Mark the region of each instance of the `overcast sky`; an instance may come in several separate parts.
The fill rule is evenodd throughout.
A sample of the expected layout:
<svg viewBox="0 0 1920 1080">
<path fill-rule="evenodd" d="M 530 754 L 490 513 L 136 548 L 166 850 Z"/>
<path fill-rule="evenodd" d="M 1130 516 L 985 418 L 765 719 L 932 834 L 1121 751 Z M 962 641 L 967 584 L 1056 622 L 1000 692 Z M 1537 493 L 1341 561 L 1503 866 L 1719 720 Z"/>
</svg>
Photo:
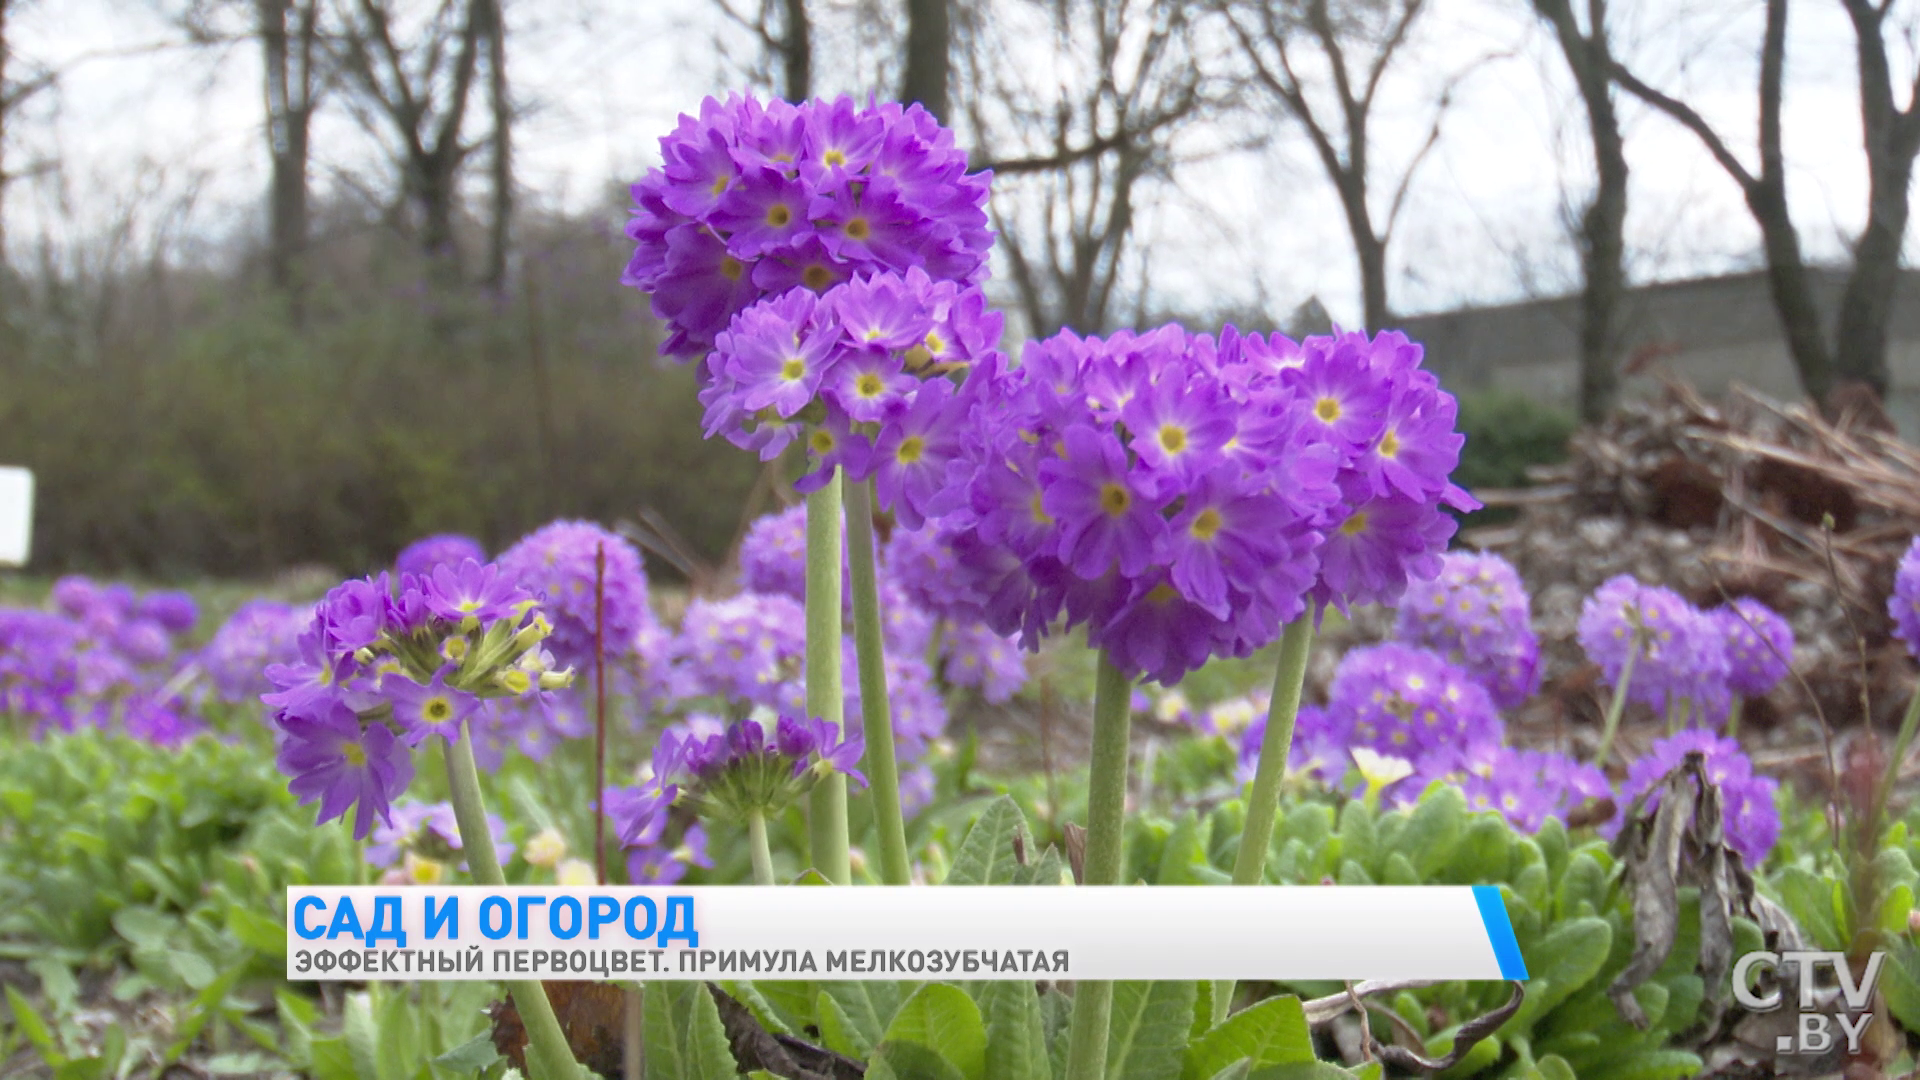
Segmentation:
<svg viewBox="0 0 1920 1080">
<path fill-rule="evenodd" d="M 162 227 L 211 245 L 258 225 L 265 172 L 258 51 L 244 43 L 222 50 L 150 49 L 178 38 L 155 13 L 162 0 L 38 0 L 10 26 L 18 58 L 68 69 L 59 87 L 9 134 L 9 167 L 59 158 L 61 175 L 17 185 L 6 207 L 11 245 L 44 230 L 102 229 L 133 207 L 137 235 Z M 1431 119 L 1435 89 L 1484 56 L 1456 90 L 1439 145 L 1417 176 L 1394 238 L 1392 289 L 1395 309 L 1409 314 L 1577 288 L 1575 261 L 1563 227 L 1563 205 L 1586 175 L 1584 117 L 1548 36 L 1529 20 L 1523 0 L 1434 0 L 1413 49 L 1388 77 L 1381 105 L 1378 185 L 1388 190 Z M 515 95 L 535 108 L 515 133 L 520 181 L 544 204 L 619 218 L 606 193 L 656 162 L 656 138 L 705 94 L 730 89 L 709 0 L 508 0 Z M 1276 118 L 1284 137 L 1266 153 L 1211 158 L 1184 173 L 1181 191 L 1159 193 L 1141 220 L 1155 287 L 1170 306 L 1199 311 L 1263 303 L 1278 316 L 1314 295 L 1340 320 L 1358 322 L 1357 274 L 1335 198 L 1303 142 Z M 1864 218 L 1865 181 L 1850 25 L 1835 0 L 1794 0 L 1785 117 L 1790 200 L 1810 258 L 1836 261 Z M 1633 179 L 1629 223 L 1630 271 L 1637 280 L 1683 277 L 1757 264 L 1758 235 L 1734 186 L 1688 132 L 1627 102 L 1628 152 Z M 1644 12 L 1621 0 L 1626 55 L 1651 82 L 1684 92 L 1747 162 L 1754 161 L 1754 55 L 1760 32 L 1759 4 L 1744 0 L 1697 0 L 1690 16 L 1673 16 L 1673 0 L 1646 0 Z M 315 126 L 316 184 L 324 190 L 340 173 L 379 179 L 378 152 L 339 109 L 328 109 Z M 817 58 L 822 91 L 864 91 L 862 67 L 831 53 Z M 829 39 L 852 19 L 852 0 L 814 0 Z M 1912 55 L 1903 43 L 1894 47 L 1895 80 L 1911 79 Z"/>
</svg>

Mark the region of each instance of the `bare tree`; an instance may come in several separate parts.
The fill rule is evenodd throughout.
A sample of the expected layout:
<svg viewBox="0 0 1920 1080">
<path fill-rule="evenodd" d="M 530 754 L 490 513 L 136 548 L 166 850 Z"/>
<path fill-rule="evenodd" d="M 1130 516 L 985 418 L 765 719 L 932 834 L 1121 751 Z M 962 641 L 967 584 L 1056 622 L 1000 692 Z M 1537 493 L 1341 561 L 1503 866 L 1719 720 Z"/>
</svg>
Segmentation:
<svg viewBox="0 0 1920 1080">
<path fill-rule="evenodd" d="M 1766 18 L 1760 53 L 1758 89 L 1759 103 L 1758 172 L 1750 171 L 1695 109 L 1644 82 L 1615 57 L 1610 65 L 1616 83 L 1694 133 L 1718 164 L 1735 180 L 1762 234 L 1772 295 L 1803 390 L 1818 402 L 1827 403 L 1834 389 L 1833 366 L 1804 264 L 1799 238 L 1787 208 L 1781 116 L 1786 46 L 1787 0 L 1766 0 Z"/>
<path fill-rule="evenodd" d="M 905 49 L 905 66 L 900 100 L 904 103 L 918 103 L 943 123 L 948 119 L 948 98 L 952 28 L 948 0 L 907 0 L 908 25 Z"/>
<path fill-rule="evenodd" d="M 975 164 L 997 174 L 992 212 L 1028 333 L 1042 337 L 1066 326 L 1086 334 L 1105 331 L 1111 322 L 1142 183 L 1169 175 L 1174 137 L 1215 103 L 1196 58 L 1190 6 L 1177 0 L 1056 0 L 1051 4 L 1053 56 L 1068 67 L 1054 74 L 1052 87 L 1032 55 L 1038 35 L 1023 33 L 1010 8 L 998 12 L 972 11 L 964 50 L 971 89 L 967 97 L 969 122 L 977 146 L 989 147 L 998 155 Z"/>
<path fill-rule="evenodd" d="M 745 13 L 730 0 L 714 0 L 717 9 L 727 20 L 751 33 L 761 53 L 753 66 L 756 74 L 769 84 L 777 84 L 784 99 L 793 102 L 804 101 L 812 95 L 812 26 L 805 0 L 759 0 L 759 7 L 751 14 Z M 777 76 L 767 68 L 770 63 L 778 67 Z"/>
<path fill-rule="evenodd" d="M 1583 420 L 1599 421 L 1611 407 L 1618 389 L 1617 361 L 1621 350 L 1621 303 L 1625 293 L 1624 226 L 1627 207 L 1628 172 L 1623 139 L 1613 96 L 1606 0 L 1586 0 L 1586 24 L 1583 28 L 1571 0 L 1533 0 L 1535 10 L 1552 28 L 1585 107 L 1596 168 L 1594 193 L 1581 218 L 1579 235 L 1583 274 L 1579 404 Z"/>
<path fill-rule="evenodd" d="M 57 73 L 50 69 L 38 69 L 24 75 L 17 73 L 17 63 L 12 55 L 8 29 L 8 14 L 18 14 L 29 0 L 0 0 L 0 271 L 7 266 L 7 251 L 5 221 L 5 198 L 10 181 L 19 177 L 18 171 L 10 171 L 5 153 L 7 136 L 13 120 L 22 106 L 35 96 L 55 85 Z"/>
<path fill-rule="evenodd" d="M 463 164 L 477 145 L 463 141 L 463 130 L 478 66 L 480 43 L 490 19 L 491 0 L 441 0 L 412 43 L 402 44 L 396 32 L 392 0 L 358 0 L 343 15 L 336 63 L 355 92 L 346 102 L 365 128 L 385 142 L 399 174 L 402 201 L 418 213 L 417 242 L 436 267 L 436 277 L 444 283 L 458 280 L 460 263 L 455 230 L 459 175 Z"/>
<path fill-rule="evenodd" d="M 489 104 L 492 122 L 490 174 L 491 202 L 488 253 L 482 281 L 488 288 L 498 290 L 505 284 L 514 206 L 511 137 L 513 122 L 513 112 L 506 71 L 506 28 L 502 0 L 479 0 L 486 8 L 486 35 L 488 39 Z"/>
<path fill-rule="evenodd" d="M 1425 0 L 1228 0 L 1222 8 L 1257 81 L 1303 128 L 1339 196 L 1359 265 L 1365 323 L 1369 329 L 1380 329 L 1390 320 L 1386 256 L 1395 225 L 1416 172 L 1438 140 L 1454 83 L 1441 93 L 1426 136 L 1395 186 L 1383 219 L 1377 219 L 1373 206 L 1369 127 L 1383 79 L 1426 7 Z M 1296 62 L 1303 49 L 1317 53 L 1327 67 L 1330 87 L 1317 89 L 1301 72 Z M 1330 88 L 1333 97 L 1331 110 L 1314 100 Z"/>
<path fill-rule="evenodd" d="M 267 142 L 270 164 L 268 206 L 269 228 L 267 264 L 270 283 L 288 299 L 290 313 L 297 323 L 302 316 L 305 275 L 304 261 L 309 240 L 309 133 L 321 86 L 315 68 L 319 45 L 320 23 L 319 0 L 255 0 L 256 29 L 264 62 Z"/>
</svg>

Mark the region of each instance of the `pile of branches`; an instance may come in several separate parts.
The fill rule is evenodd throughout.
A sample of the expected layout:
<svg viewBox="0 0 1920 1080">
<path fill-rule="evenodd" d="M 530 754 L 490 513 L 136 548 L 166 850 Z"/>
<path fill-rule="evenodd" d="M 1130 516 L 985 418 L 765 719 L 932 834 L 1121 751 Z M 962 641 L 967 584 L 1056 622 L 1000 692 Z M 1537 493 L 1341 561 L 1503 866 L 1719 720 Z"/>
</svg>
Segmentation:
<svg viewBox="0 0 1920 1080">
<path fill-rule="evenodd" d="M 1912 688 L 1902 647 L 1893 637 L 1886 604 L 1899 560 L 1920 527 L 1920 448 L 1900 440 L 1878 410 L 1850 412 L 1830 421 L 1806 406 L 1781 404 L 1737 385 L 1719 402 L 1709 402 L 1686 384 L 1669 378 L 1657 397 L 1625 403 L 1605 421 L 1573 436 L 1569 462 L 1531 471 L 1529 489 L 1475 492 L 1488 505 L 1518 508 L 1514 524 L 1470 530 L 1462 540 L 1511 559 L 1532 591 L 1549 684 L 1538 719 L 1562 728 L 1570 713 L 1591 721 L 1606 693 L 1574 638 L 1582 600 L 1605 579 L 1624 573 L 1673 588 L 1708 608 L 1739 596 L 1753 596 L 1789 618 L 1797 638 L 1795 677 L 1744 714 L 1782 742 L 1799 743 L 1820 710 L 1835 728 L 1856 725 L 1869 710 L 1876 726 L 1894 726 Z"/>
</svg>

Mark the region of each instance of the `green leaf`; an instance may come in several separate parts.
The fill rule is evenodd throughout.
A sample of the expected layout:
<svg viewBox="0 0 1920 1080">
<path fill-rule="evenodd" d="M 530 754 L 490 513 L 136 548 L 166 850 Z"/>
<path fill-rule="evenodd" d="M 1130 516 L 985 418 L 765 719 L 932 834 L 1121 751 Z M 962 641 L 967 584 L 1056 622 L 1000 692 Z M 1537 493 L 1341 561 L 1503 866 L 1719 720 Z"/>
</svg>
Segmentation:
<svg viewBox="0 0 1920 1080">
<path fill-rule="evenodd" d="M 354 1071 L 363 1080 L 393 1080 L 383 1066 L 392 1060 L 381 1052 L 382 1042 L 372 1011 L 370 995 L 365 992 L 347 994 L 343 1014 L 343 1033 Z"/>
<path fill-rule="evenodd" d="M 1393 844 L 1394 850 L 1410 860 L 1421 881 L 1429 879 L 1445 866 L 1464 835 L 1468 817 L 1465 797 L 1458 788 L 1448 785 L 1436 788 L 1425 795 L 1414 808 Z"/>
<path fill-rule="evenodd" d="M 1904 1028 L 1909 1031 L 1920 1030 L 1920 949 L 1912 941 L 1903 938 L 1894 940 L 1882 972 L 1880 988 L 1887 1001 L 1889 1009 Z"/>
<path fill-rule="evenodd" d="M 205 989 L 218 975 L 212 963 L 196 952 L 175 949 L 167 953 L 169 967 L 188 987 L 196 991 Z"/>
<path fill-rule="evenodd" d="M 1246 1080 L 1252 1068 L 1251 1061 L 1242 1060 L 1223 1068 L 1209 1080 Z"/>
<path fill-rule="evenodd" d="M 240 942 L 271 960 L 283 962 L 287 954 L 287 930 L 282 923 L 235 904 L 228 909 L 226 923 L 228 933 Z"/>
<path fill-rule="evenodd" d="M 984 1080 L 987 1035 L 979 1009 L 964 991 L 950 984 L 929 983 L 919 988 L 900 1008 L 889 1022 L 882 1043 L 904 1042 L 927 1047 L 958 1068 L 966 1080 Z"/>
<path fill-rule="evenodd" d="M 1015 833 L 1025 833 L 1025 818 L 1011 796 L 1000 796 L 991 802 L 970 829 L 956 852 L 944 883 L 950 885 L 989 885 L 1014 883 L 1018 865 L 1014 857 L 1012 839 Z"/>
<path fill-rule="evenodd" d="M 117 933 L 137 948 L 157 949 L 164 946 L 177 924 L 173 918 L 150 907 L 138 905 L 121 908 L 112 916 L 112 925 Z"/>
<path fill-rule="evenodd" d="M 820 886 L 832 886 L 832 881 L 815 868 L 808 868 L 795 878 L 791 884 L 797 886 L 815 887 Z"/>
<path fill-rule="evenodd" d="M 1013 884 L 1054 886 L 1070 883 L 1067 867 L 1058 850 L 1050 845 L 1037 861 L 1015 868 Z"/>
<path fill-rule="evenodd" d="M 338 1036 L 314 1040 L 312 1044 L 312 1059 L 311 1072 L 314 1080 L 371 1080 L 360 1075 L 355 1067 L 353 1055 L 344 1036 Z"/>
<path fill-rule="evenodd" d="M 1249 1074 L 1248 1080 L 1355 1080 L 1355 1074 L 1328 1063 L 1315 1061 L 1290 1063 L 1262 1068 Z"/>
<path fill-rule="evenodd" d="M 979 1007 L 986 1029 L 985 1074 L 995 1080 L 1051 1080 L 1052 1070 L 1047 1051 L 1043 1018 L 1038 995 L 1032 985 L 1024 981 L 994 980 L 986 983 L 979 994 Z"/>
<path fill-rule="evenodd" d="M 762 984 L 745 981 L 722 981 L 720 984 L 723 990 L 746 1006 L 763 1027 L 776 1034 L 794 1035 L 798 1028 L 782 1010 L 774 1005 L 762 992 Z M 803 982 L 786 984 L 800 987 L 804 996 L 807 984 Z M 806 1026 L 804 1021 L 798 1027 Z"/>
<path fill-rule="evenodd" d="M 471 1039 L 431 1060 L 433 1066 L 463 1074 L 473 1074 L 490 1066 L 501 1058 L 492 1040 L 491 1030 L 486 1030 L 476 1035 Z"/>
<path fill-rule="evenodd" d="M 20 991 L 12 985 L 6 985 L 6 994 L 17 1027 L 33 1046 L 39 1050 L 48 1064 L 57 1066 L 66 1060 L 64 1055 L 60 1053 L 52 1033 L 44 1020 Z"/>
<path fill-rule="evenodd" d="M 1237 1060 L 1249 1060 L 1254 1067 L 1314 1061 L 1311 1034 L 1299 999 L 1291 995 L 1268 999 L 1235 1014 L 1208 1032 L 1187 1050 L 1183 1080 L 1205 1080 Z"/>
<path fill-rule="evenodd" d="M 1171 1080 L 1182 1075 L 1183 1059 L 1197 991 L 1193 981 L 1116 982 L 1114 986 L 1107 1056 L 1106 1080 Z"/>
<path fill-rule="evenodd" d="M 647 1080 L 732 1080 L 739 1073 L 714 1001 L 702 982 L 650 982 L 643 990 L 643 1029 L 646 1049 L 645 1062 Z"/>
<path fill-rule="evenodd" d="M 828 1049 L 849 1057 L 864 1059 L 873 1052 L 874 1041 L 859 1030 L 858 1026 L 838 1000 L 822 989 L 816 998 L 815 1011 L 822 1042 Z"/>
<path fill-rule="evenodd" d="M 875 1060 L 866 1074 L 868 1080 L 965 1080 L 959 1068 L 928 1047 L 913 1042 L 889 1042 L 882 1045 L 875 1054 Z"/>
<path fill-rule="evenodd" d="M 1689 1051 L 1666 1049 L 1651 1049 L 1637 1051 L 1587 1070 L 1581 1080 L 1679 1080 L 1697 1073 L 1703 1066 L 1702 1059 Z"/>
<path fill-rule="evenodd" d="M 1612 942 L 1612 928 L 1605 919 L 1589 916 L 1558 924 L 1527 951 L 1530 978 L 1521 1007 L 1499 1030 L 1504 1035 L 1525 1035 L 1538 1019 L 1566 1000 L 1596 977 L 1606 962 Z"/>
<path fill-rule="evenodd" d="M 1794 918 L 1799 927 L 1822 949 L 1835 950 L 1845 948 L 1835 911 L 1837 883 L 1818 876 L 1798 866 L 1786 866 L 1773 881 L 1782 904 Z"/>
</svg>

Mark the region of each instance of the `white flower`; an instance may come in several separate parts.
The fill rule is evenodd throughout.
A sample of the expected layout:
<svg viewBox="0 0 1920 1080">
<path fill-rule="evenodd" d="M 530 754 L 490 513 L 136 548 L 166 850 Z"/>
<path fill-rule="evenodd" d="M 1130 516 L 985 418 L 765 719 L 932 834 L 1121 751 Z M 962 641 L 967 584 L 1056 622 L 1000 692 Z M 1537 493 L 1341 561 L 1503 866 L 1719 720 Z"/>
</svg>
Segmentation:
<svg viewBox="0 0 1920 1080">
<path fill-rule="evenodd" d="M 591 886 L 598 884 L 596 871 L 592 864 L 580 859 L 566 859 L 558 864 L 556 871 L 557 884 L 570 887 Z"/>
<path fill-rule="evenodd" d="M 1401 758 L 1379 754 L 1365 747 L 1355 747 L 1351 752 L 1357 766 L 1371 793 L 1375 793 L 1394 783 L 1411 775 L 1414 771 L 1411 761 Z"/>
<path fill-rule="evenodd" d="M 557 829 L 549 827 L 529 839 L 523 853 L 524 860 L 530 865 L 543 868 L 551 869 L 557 866 L 567 853 L 567 844 L 565 838 Z"/>
</svg>

